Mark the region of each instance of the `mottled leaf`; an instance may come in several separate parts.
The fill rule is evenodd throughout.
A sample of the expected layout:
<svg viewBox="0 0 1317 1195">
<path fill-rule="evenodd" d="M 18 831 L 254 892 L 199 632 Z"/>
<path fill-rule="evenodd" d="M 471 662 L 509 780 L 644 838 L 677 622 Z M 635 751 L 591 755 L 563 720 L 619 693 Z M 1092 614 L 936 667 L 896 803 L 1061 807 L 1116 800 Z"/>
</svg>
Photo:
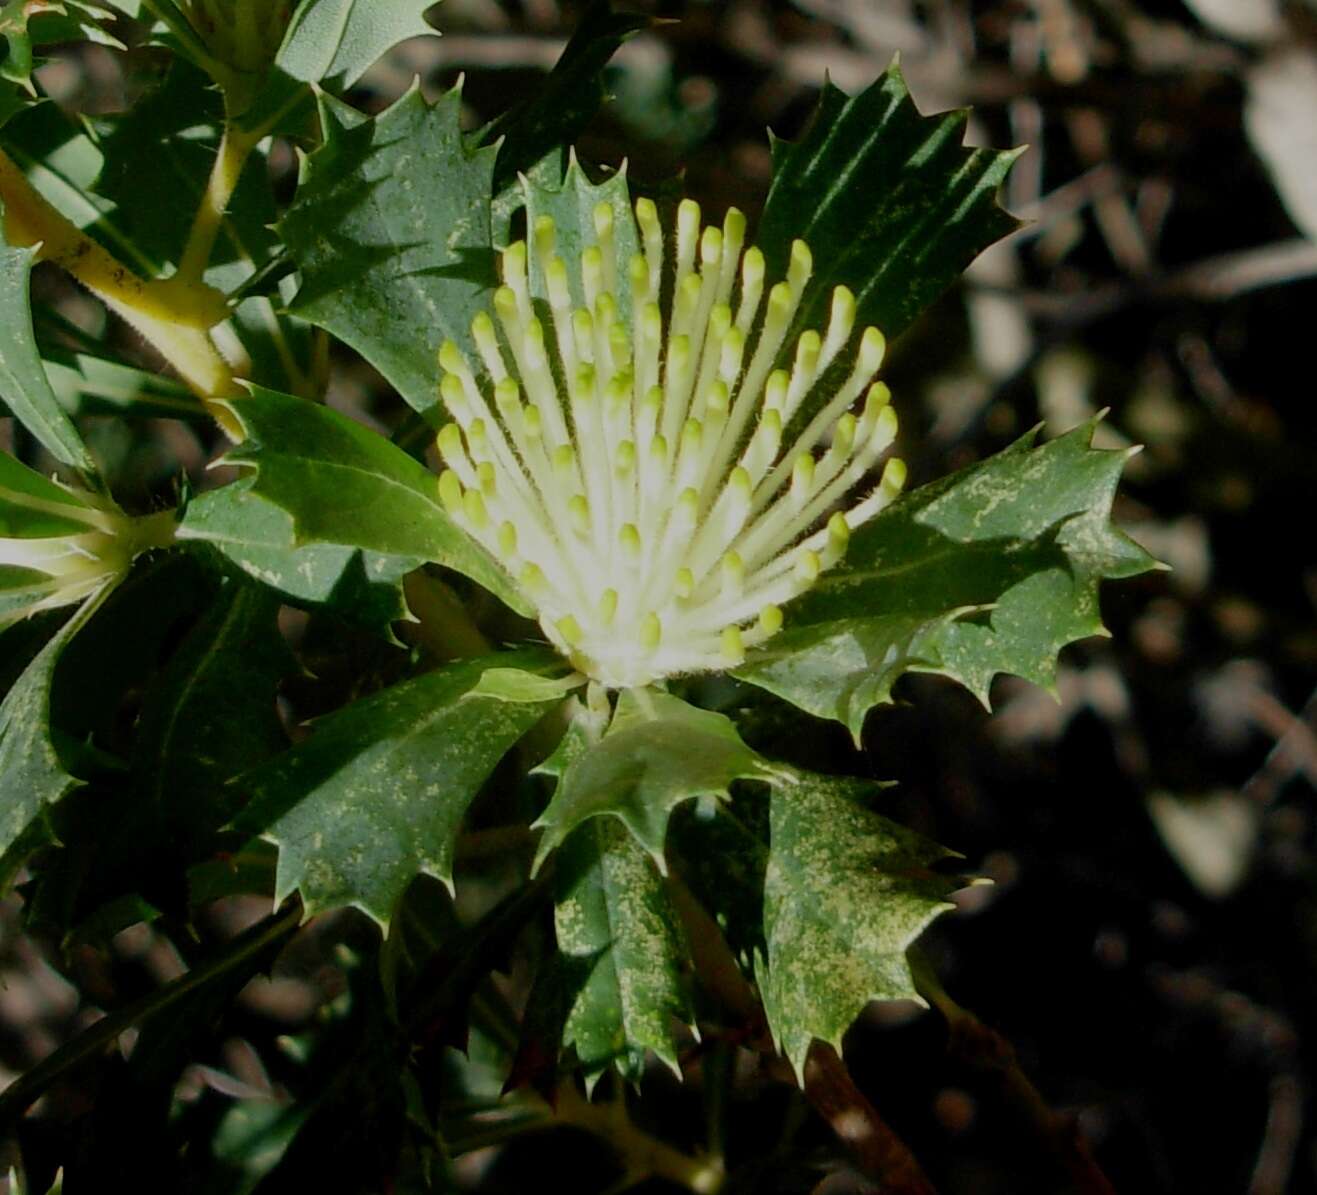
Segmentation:
<svg viewBox="0 0 1317 1195">
<path fill-rule="evenodd" d="M 593 818 L 570 834 L 558 854 L 555 873 L 555 930 L 560 954 L 553 964 L 561 1046 L 573 1049 L 590 1088 L 611 1064 L 630 1082 L 640 1080 L 649 1050 L 677 1072 L 673 1020 L 692 1021 L 683 975 L 691 965 L 679 921 L 654 863 L 616 818 Z M 598 742 L 607 715 L 574 702 L 574 717 L 560 746 L 540 770 L 559 779 Z"/>
<path fill-rule="evenodd" d="M 587 820 L 607 815 L 620 819 L 664 872 L 664 844 L 669 816 L 676 806 L 695 797 L 724 797 L 734 779 L 768 779 L 775 770 L 742 742 L 732 722 L 724 715 L 696 708 L 673 696 L 650 689 L 622 690 L 611 723 L 600 740 L 566 766 L 547 809 L 533 825 L 544 830 L 535 859 L 536 868 L 570 833 Z"/>
<path fill-rule="evenodd" d="M 788 630 L 750 658 L 736 674 L 814 713 L 844 722 L 858 738 L 866 710 L 890 698 L 891 685 L 904 669 L 938 672 L 960 681 L 986 704 L 992 679 L 1002 671 L 1050 687 L 1059 651 L 1072 641 L 1103 632 L 1098 601 L 1099 580 L 1130 577 L 1156 566 L 1154 560 L 1110 523 L 1111 504 L 1127 452 L 1093 449 L 1094 421 L 1038 447 L 1033 432 L 989 459 L 915 491 L 857 531 L 845 561 L 787 608 Z"/>
<path fill-rule="evenodd" d="M 466 809 L 503 755 L 555 702 L 547 701 L 519 704 L 471 692 L 488 667 L 558 668 L 553 652 L 527 650 L 460 662 L 392 687 L 318 721 L 310 738 L 237 782 L 253 799 L 236 821 L 236 828 L 265 835 L 280 847 L 275 902 L 297 889 L 311 911 L 352 904 L 385 925 L 410 881 L 421 872 L 450 884 L 456 833 Z"/>
<path fill-rule="evenodd" d="M 627 1080 L 640 1080 L 648 1050 L 678 1074 L 673 1019 L 689 1023 L 693 1020 L 681 975 L 690 965 L 677 916 L 653 861 L 622 824 L 613 818 L 594 818 L 573 832 L 560 849 L 556 867 L 555 931 L 563 957 L 568 1005 L 562 1045 L 573 1048 L 589 1085 L 613 1063 Z"/>
<path fill-rule="evenodd" d="M 440 502 L 436 479 L 424 467 L 380 435 L 327 407 L 256 388 L 251 397 L 230 401 L 248 437 L 225 458 L 230 463 L 256 467 L 250 493 L 287 511 L 293 517 L 295 544 L 335 544 L 388 555 L 423 559 L 451 567 L 478 582 L 522 613 L 531 613 L 503 569 L 449 519 Z"/>
<path fill-rule="evenodd" d="M 323 608 L 363 628 L 388 635 L 390 624 L 408 614 L 402 588 L 403 577 L 422 564 L 422 558 L 383 554 L 335 544 L 297 544 L 291 513 L 253 493 L 251 479 L 242 480 L 198 496 L 189 503 L 178 531 L 178 539 L 207 542 L 249 575 L 284 596 L 292 604 L 311 609 Z"/>
<path fill-rule="evenodd" d="M 774 1037 L 801 1078 L 806 1054 L 816 1038 L 840 1050 L 842 1035 L 871 1000 L 919 999 L 905 956 L 907 949 L 935 917 L 952 906 L 947 899 L 963 882 L 930 869 L 954 854 L 866 808 L 878 787 L 861 781 L 799 773 L 791 781 L 774 785 L 771 798 L 770 835 L 764 881 L 763 923 L 766 952 L 756 969 L 760 992 Z"/>
<path fill-rule="evenodd" d="M 302 286 L 292 306 L 297 315 L 330 331 L 372 363 L 417 412 L 432 412 L 438 404 L 437 349 L 446 338 L 466 343 L 472 317 L 487 305 L 496 280 L 490 243 L 490 201 L 496 149 L 467 150 L 459 127 L 460 93 L 454 89 L 432 106 L 413 90 L 379 116 L 369 120 L 328 96 L 321 98 L 325 143 L 309 157 L 295 202 L 279 228 L 302 273 Z"/>
</svg>

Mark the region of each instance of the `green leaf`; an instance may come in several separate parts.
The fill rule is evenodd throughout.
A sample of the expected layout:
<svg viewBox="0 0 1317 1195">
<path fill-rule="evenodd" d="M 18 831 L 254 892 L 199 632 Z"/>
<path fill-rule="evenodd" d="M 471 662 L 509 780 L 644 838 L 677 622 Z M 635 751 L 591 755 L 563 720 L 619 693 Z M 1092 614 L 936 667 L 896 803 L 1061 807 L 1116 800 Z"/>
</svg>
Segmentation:
<svg viewBox="0 0 1317 1195">
<path fill-rule="evenodd" d="M 942 661 L 940 639 L 950 623 L 976 610 L 974 606 L 948 608 L 935 613 L 915 611 L 836 619 L 810 626 L 796 626 L 775 637 L 765 649 L 756 653 L 734 674 L 786 699 L 817 717 L 834 719 L 846 725 L 858 745 L 866 715 L 874 706 L 891 702 L 893 684 L 908 671 L 939 671 Z M 938 597 L 929 595 L 935 606 Z"/>
<path fill-rule="evenodd" d="M 60 404 L 72 416 L 95 415 L 115 415 L 124 417 L 210 419 L 205 407 L 185 386 L 169 377 L 136 368 L 94 353 L 77 352 L 42 344 L 42 360 L 50 385 Z"/>
<path fill-rule="evenodd" d="M 47 818 L 48 812 L 80 783 L 66 768 L 54 743 L 50 718 L 51 695 L 56 669 L 63 651 L 96 611 L 104 591 L 85 602 L 32 660 L 0 704 L 0 888 L 6 888 L 28 854 L 53 840 Z"/>
<path fill-rule="evenodd" d="M 741 740 L 732 722 L 723 715 L 697 708 L 667 694 L 648 689 L 621 691 L 610 726 L 598 743 L 570 762 L 561 776 L 552 800 L 534 826 L 544 829 L 535 860 L 535 868 L 583 822 L 607 814 L 621 820 L 662 871 L 666 871 L 664 844 L 669 816 L 680 803 L 696 797 L 724 797 L 735 779 L 768 779 L 776 772 Z"/>
<path fill-rule="evenodd" d="M 146 693 L 134 743 L 132 774 L 138 792 L 137 807 L 149 806 L 150 830 L 159 835 L 162 825 L 176 826 L 180 835 L 195 839 L 217 830 L 228 819 L 222 787 L 226 780 L 281 750 L 287 743 L 274 703 L 279 682 L 294 669 L 295 662 L 277 626 L 279 599 L 240 576 L 226 578 L 211 607 L 192 629 Z M 183 848 L 175 841 L 175 855 Z"/>
<path fill-rule="evenodd" d="M 567 149 L 592 119 L 605 98 L 601 72 L 620 45 L 648 26 L 646 17 L 615 11 L 608 0 L 595 0 L 580 21 L 552 71 L 530 99 L 491 122 L 471 138 L 478 145 L 490 145 L 500 140 L 494 173 L 495 222 L 505 234 L 508 217 L 525 201 L 518 179 L 523 173 L 558 186 L 567 163 Z M 498 244 L 507 239 L 503 234 L 496 237 Z"/>
<path fill-rule="evenodd" d="M 1034 432 L 987 460 L 912 492 L 855 533 L 845 562 L 787 608 L 788 629 L 735 673 L 815 714 L 843 721 L 857 738 L 867 709 L 890 699 L 891 685 L 905 669 L 937 672 L 960 681 L 987 705 L 992 678 L 1005 671 L 1050 688 L 1061 648 L 1103 630 L 1098 603 L 1098 581 L 1130 577 L 1155 567 L 1156 561 L 1110 523 L 1111 505 L 1127 452 L 1093 449 L 1094 420 L 1051 442 L 1034 447 Z"/>
<path fill-rule="evenodd" d="M 493 667 L 484 673 L 473 692 L 478 695 L 511 702 L 524 702 L 545 701 L 563 697 L 586 682 L 580 674 L 573 673 L 561 678 L 546 677 L 515 668 L 505 668 Z"/>
<path fill-rule="evenodd" d="M 0 5 L 0 39 L 4 44 L 4 53 L 0 60 L 0 79 L 30 89 L 30 76 L 35 64 L 34 51 L 35 46 L 84 39 L 122 49 L 122 45 L 102 28 L 100 22 L 113 15 L 99 6 L 76 0 L 59 0 L 43 11 L 32 8 L 29 0 L 5 0 Z"/>
<path fill-rule="evenodd" d="M 402 588 L 403 577 L 423 563 L 421 558 L 382 554 L 334 544 L 297 544 L 293 517 L 286 510 L 252 493 L 252 479 L 243 479 L 197 497 L 189 503 L 178 531 L 178 539 L 207 542 L 250 576 L 284 596 L 292 604 L 311 609 L 326 608 L 348 622 L 389 636 L 391 623 L 408 615 Z"/>
<path fill-rule="evenodd" d="M 11 247 L 4 238 L 4 205 L 0 203 L 0 397 L 19 421 L 61 463 L 93 476 L 96 472 L 95 464 L 81 438 L 54 395 L 42 366 L 33 331 L 29 292 L 29 277 L 37 255 L 35 249 Z"/>
<path fill-rule="evenodd" d="M 496 149 L 466 150 L 459 125 L 460 93 L 453 89 L 432 107 L 413 90 L 377 118 L 365 120 L 353 109 L 325 95 L 320 106 L 326 142 L 310 157 L 295 201 L 279 228 L 302 273 L 302 286 L 291 308 L 297 315 L 330 331 L 369 360 L 419 413 L 435 412 L 438 404 L 437 349 L 446 338 L 467 344 L 472 317 L 487 306 L 496 278 L 490 239 L 490 202 Z"/>
<path fill-rule="evenodd" d="M 90 528 L 86 516 L 90 509 L 76 492 L 59 485 L 5 453 L 0 452 L 0 538 L 31 538 L 65 536 L 87 532 Z"/>
<path fill-rule="evenodd" d="M 251 397 L 230 402 L 249 437 L 225 457 L 229 463 L 256 467 L 250 493 L 287 511 L 293 518 L 296 544 L 337 544 L 392 556 L 417 558 L 448 566 L 478 582 L 524 615 L 531 612 L 503 569 L 451 521 L 439 502 L 437 481 L 426 469 L 383 437 L 329 408 L 255 387 Z"/>
<path fill-rule="evenodd" d="M 832 287 L 845 283 L 856 295 L 859 321 L 877 325 L 892 340 L 947 287 L 984 248 L 1017 228 L 1019 223 L 997 205 L 996 195 L 1019 151 L 967 149 L 961 144 L 968 114 L 962 110 L 924 118 L 914 106 L 899 67 L 895 63 L 872 86 L 853 98 L 826 82 L 811 121 L 798 142 L 773 141 L 773 178 L 756 241 L 767 259 L 769 278 L 785 276 L 792 239 L 802 238 L 813 252 L 814 276 L 796 319 L 796 330 L 824 326 Z"/>
<path fill-rule="evenodd" d="M 237 828 L 269 837 L 280 849 L 275 901 L 298 889 L 309 911 L 353 904 L 385 926 L 405 888 L 419 872 L 434 876 L 450 886 L 456 833 L 466 809 L 501 758 L 555 702 L 513 703 L 471 692 L 488 667 L 552 668 L 558 665 L 553 652 L 528 650 L 457 663 L 387 689 L 318 721 L 310 738 L 238 782 L 253 800 L 235 822 Z"/>
<path fill-rule="evenodd" d="M 546 985 L 555 1023 L 549 1030 L 562 1047 L 573 1047 L 589 1088 L 614 1063 L 625 1079 L 638 1083 L 649 1050 L 678 1074 L 672 1020 L 693 1021 L 683 975 L 691 966 L 679 920 L 656 866 L 616 818 L 593 818 L 573 831 L 563 844 L 556 861 L 554 922 L 559 952 Z M 571 766 L 594 750 L 606 724 L 607 712 L 574 702 L 568 732 L 554 753 L 538 770 L 561 780 Z"/>
<path fill-rule="evenodd" d="M 613 818 L 594 818 L 572 833 L 559 851 L 556 868 L 555 932 L 562 955 L 568 1005 L 562 1045 L 574 1048 L 589 1086 L 614 1062 L 624 1078 L 637 1083 L 643 1074 L 646 1051 L 651 1051 L 679 1076 L 672 1019 L 690 1023 L 693 1019 L 681 974 L 691 966 L 679 922 L 656 866 L 623 825 Z"/>
<path fill-rule="evenodd" d="M 29 105 L 32 101 L 30 96 L 17 85 L 6 79 L 0 78 L 0 128 L 4 128 L 15 115 Z"/>
<path fill-rule="evenodd" d="M 767 953 L 757 968 L 757 980 L 773 1035 L 800 1078 L 811 1042 L 817 1039 L 841 1049 L 841 1036 L 871 1000 L 919 999 L 904 953 L 937 915 L 953 907 L 946 898 L 964 883 L 930 869 L 955 854 L 866 808 L 877 787 L 864 781 L 799 773 L 790 781 L 774 785 L 771 798 L 770 837 L 764 885 L 764 933 Z"/>
<path fill-rule="evenodd" d="M 276 58 L 275 66 L 294 78 L 310 83 L 319 83 L 337 91 L 351 87 L 377 59 L 401 41 L 416 36 L 439 36 L 423 19 L 424 12 L 434 4 L 434 0 L 307 0 L 296 13 Z"/>
<path fill-rule="evenodd" d="M 602 203 L 610 204 L 613 212 L 617 261 L 626 262 L 641 249 L 625 176 L 619 172 L 598 185 L 590 182 L 573 154 L 561 188 L 550 189 L 528 181 L 525 196 L 528 227 L 533 228 L 540 217 L 550 217 L 555 223 L 555 253 L 566 261 L 576 261 L 587 247 L 596 243 L 593 211 Z M 543 269 L 537 253 L 529 253 L 530 291 L 535 298 L 548 300 L 548 291 Z M 614 288 L 619 321 L 629 327 L 632 318 L 630 287 L 620 285 Z M 573 306 L 587 305 L 579 272 L 567 270 Z"/>
</svg>

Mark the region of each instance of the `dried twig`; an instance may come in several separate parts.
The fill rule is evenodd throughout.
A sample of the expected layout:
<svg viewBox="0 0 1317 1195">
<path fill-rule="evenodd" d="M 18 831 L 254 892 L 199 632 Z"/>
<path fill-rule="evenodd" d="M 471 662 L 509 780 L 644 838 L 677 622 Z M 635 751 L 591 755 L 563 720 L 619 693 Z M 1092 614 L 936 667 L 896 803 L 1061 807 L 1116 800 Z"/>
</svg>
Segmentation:
<svg viewBox="0 0 1317 1195">
<path fill-rule="evenodd" d="M 842 1060 L 830 1045 L 815 1040 L 807 1058 L 804 1079 L 804 1092 L 811 1105 L 829 1124 L 865 1174 L 879 1183 L 882 1190 L 890 1195 L 936 1195 L 936 1191 L 909 1148 L 884 1120 L 855 1084 Z"/>
</svg>

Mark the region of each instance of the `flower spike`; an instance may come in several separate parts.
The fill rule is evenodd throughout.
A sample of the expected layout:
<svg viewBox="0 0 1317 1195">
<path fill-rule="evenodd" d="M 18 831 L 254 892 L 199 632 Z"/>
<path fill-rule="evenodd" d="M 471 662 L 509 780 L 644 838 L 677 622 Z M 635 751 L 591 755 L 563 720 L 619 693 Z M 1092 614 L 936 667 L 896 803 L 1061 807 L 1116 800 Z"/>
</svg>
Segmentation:
<svg viewBox="0 0 1317 1195">
<path fill-rule="evenodd" d="M 877 487 L 858 499 L 856 493 L 894 442 L 898 426 L 886 386 L 875 380 L 886 346 L 877 328 L 855 333 L 856 301 L 845 286 L 834 289 L 826 327 L 786 340 L 813 270 L 812 254 L 802 241 L 793 243 L 785 280 L 766 280 L 764 254 L 745 243 L 745 218 L 733 208 L 720 227 L 702 226 L 699 206 L 687 199 L 678 208 L 675 236 L 666 239 L 655 204 L 642 198 L 634 207 L 641 251 L 623 260 L 612 207 L 600 203 L 591 223 L 594 240 L 569 261 L 551 218 L 536 218 L 529 237 L 503 252 L 503 286 L 471 326 L 477 361 L 449 341 L 440 351 L 440 393 L 453 420 L 439 435 L 441 498 L 454 521 L 504 563 L 537 610 L 545 634 L 582 672 L 608 687 L 638 686 L 673 675 L 734 667 L 783 627 L 783 606 L 841 560 L 852 532 L 898 496 L 906 474 L 901 461 L 888 458 Z M 531 259 L 544 283 L 546 303 L 532 305 L 527 272 Z"/>
</svg>

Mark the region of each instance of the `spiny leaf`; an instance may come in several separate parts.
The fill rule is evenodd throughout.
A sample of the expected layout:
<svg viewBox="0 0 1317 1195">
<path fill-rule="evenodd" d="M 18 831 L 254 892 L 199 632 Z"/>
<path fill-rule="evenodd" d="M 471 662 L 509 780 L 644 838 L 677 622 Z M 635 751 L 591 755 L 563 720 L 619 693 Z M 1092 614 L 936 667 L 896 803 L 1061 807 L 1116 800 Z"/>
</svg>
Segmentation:
<svg viewBox="0 0 1317 1195">
<path fill-rule="evenodd" d="M 507 220 L 524 201 L 519 179 L 523 173 L 556 187 L 563 175 L 569 147 L 594 115 L 605 98 L 601 71 L 619 46 L 649 24 L 643 16 L 615 11 L 608 0 L 594 0 L 543 84 L 529 100 L 496 119 L 472 136 L 472 141 L 483 146 L 499 142 L 493 181 L 496 243 L 504 243 Z"/>
<path fill-rule="evenodd" d="M 0 887 L 6 887 L 29 853 L 53 840 L 47 818 L 50 810 L 81 782 L 66 769 L 53 740 L 50 716 L 51 694 L 58 662 L 68 643 L 87 623 L 103 598 L 103 592 L 88 599 L 31 661 L 0 705 Z"/>
<path fill-rule="evenodd" d="M 764 930 L 766 953 L 755 970 L 773 1035 L 800 1078 L 809 1048 L 816 1038 L 840 1050 L 842 1035 L 871 1000 L 919 999 L 904 953 L 937 915 L 953 906 L 946 900 L 963 882 L 931 871 L 932 866 L 954 854 L 866 808 L 877 787 L 862 781 L 797 772 L 793 781 L 775 784 L 771 796 L 770 833 L 764 883 Z"/>
<path fill-rule="evenodd" d="M 374 62 L 396 44 L 413 36 L 439 36 L 423 19 L 424 11 L 433 6 L 434 0 L 310 0 L 300 6 L 278 52 L 274 65 L 294 78 L 340 90 L 351 87 Z"/>
<path fill-rule="evenodd" d="M 522 613 L 531 612 L 503 570 L 450 520 L 440 504 L 436 479 L 411 457 L 378 434 L 327 407 L 254 387 L 251 397 L 230 402 L 249 438 L 229 453 L 227 462 L 256 467 L 250 493 L 287 511 L 293 519 L 297 544 L 336 544 L 391 556 L 423 559 L 449 566 L 478 582 Z"/>
<path fill-rule="evenodd" d="M 625 176 L 619 172 L 598 185 L 591 183 L 573 154 L 560 188 L 550 189 L 529 181 L 525 187 L 525 201 L 528 227 L 533 229 L 538 218 L 547 217 L 554 221 L 556 253 L 568 262 L 578 260 L 587 247 L 596 243 L 594 213 L 599 204 L 607 203 L 613 212 L 613 235 L 618 261 L 625 262 L 640 250 L 639 239 Z M 537 254 L 531 252 L 529 259 L 531 293 L 537 298 L 548 301 L 548 291 L 543 269 Z M 620 322 L 629 325 L 632 318 L 630 288 L 624 285 L 614 287 Z M 569 269 L 568 278 L 574 306 L 587 305 L 578 272 Z"/>
<path fill-rule="evenodd" d="M 677 916 L 656 866 L 623 825 L 613 818 L 594 818 L 572 833 L 559 851 L 556 873 L 555 930 L 564 965 L 568 1005 L 562 1045 L 574 1049 L 589 1086 L 614 1062 L 626 1079 L 636 1083 L 643 1073 L 646 1051 L 650 1051 L 678 1074 L 673 1019 L 691 1023 L 693 1018 L 680 973 L 690 965 Z"/>
<path fill-rule="evenodd" d="M 29 295 L 29 277 L 37 255 L 35 249 L 10 247 L 4 236 L 4 210 L 0 203 L 0 397 L 14 415 L 58 461 L 91 476 L 95 476 L 96 466 L 81 438 L 56 398 L 45 375 L 34 337 Z"/>
<path fill-rule="evenodd" d="M 467 150 L 459 127 L 460 93 L 454 89 L 432 107 L 414 90 L 371 121 L 326 95 L 320 106 L 326 141 L 310 158 L 295 202 L 279 228 L 302 273 L 302 287 L 293 303 L 293 312 L 333 333 L 377 367 L 412 407 L 424 415 L 438 406 L 436 351 L 446 338 L 466 344 L 472 317 L 487 305 L 489 292 L 496 282 L 490 238 L 490 201 L 496 149 Z"/>
<path fill-rule="evenodd" d="M 812 713 L 841 720 L 858 738 L 867 709 L 889 700 L 892 683 L 905 670 L 934 671 L 960 681 L 987 705 L 991 680 L 1002 671 L 1050 687 L 1059 651 L 1072 641 L 1103 632 L 1098 603 L 1098 581 L 1133 576 L 1156 566 L 1152 558 L 1110 523 L 1110 510 L 1127 452 L 1093 449 L 1094 420 L 1040 447 L 1031 433 L 994 457 L 912 492 L 857 532 L 845 561 L 787 609 L 788 629 L 736 673 Z"/>
<path fill-rule="evenodd" d="M 662 871 L 667 871 L 663 853 L 668 819 L 674 807 L 691 798 L 725 796 L 736 779 L 766 779 L 775 774 L 771 767 L 741 741 L 732 722 L 723 715 L 697 708 L 667 694 L 647 689 L 621 691 L 611 723 L 599 742 L 570 762 L 562 774 L 551 802 L 534 826 L 545 830 L 535 860 L 536 868 L 575 828 L 590 819 L 609 814 L 621 820 Z"/>
<path fill-rule="evenodd" d="M 555 928 L 560 954 L 554 966 L 563 1046 L 573 1048 L 589 1087 L 614 1063 L 628 1081 L 639 1081 L 649 1050 L 676 1072 L 676 1046 L 671 1027 L 674 1016 L 688 1023 L 693 1019 L 681 974 L 690 964 L 679 921 L 654 863 L 615 818 L 591 818 L 570 834 L 559 852 L 555 874 Z M 575 713 L 565 738 L 541 771 L 560 778 L 592 749 L 603 728 L 603 717 L 575 702 Z"/>
<path fill-rule="evenodd" d="M 100 23 L 114 15 L 98 5 L 78 0 L 4 0 L 0 4 L 0 38 L 5 44 L 5 53 L 0 59 L 0 78 L 31 90 L 30 76 L 36 62 L 34 51 L 36 46 L 83 39 L 122 49 L 123 45 L 103 29 Z"/>
<path fill-rule="evenodd" d="M 832 288 L 844 283 L 856 294 L 859 321 L 877 325 L 892 340 L 953 281 L 984 248 L 1017 228 L 1019 223 L 996 204 L 997 192 L 1019 152 L 964 148 L 962 141 L 968 113 L 958 111 L 924 118 L 914 106 L 899 67 L 894 63 L 872 86 L 853 98 L 827 82 L 808 126 L 798 142 L 773 141 L 773 178 L 757 238 L 768 262 L 768 277 L 785 275 L 792 239 L 803 238 L 813 252 L 815 276 L 797 315 L 796 328 L 823 327 Z"/>
<path fill-rule="evenodd" d="M 291 513 L 252 492 L 252 479 L 243 479 L 192 499 L 178 528 L 178 539 L 207 542 L 249 575 L 298 606 L 329 609 L 348 622 L 391 637 L 390 624 L 408 614 L 402 586 L 404 576 L 422 564 L 422 558 L 384 554 L 336 544 L 297 544 Z"/>
<path fill-rule="evenodd" d="M 311 911 L 353 904 L 386 926 L 402 893 L 418 873 L 429 874 L 451 885 L 455 837 L 466 808 L 502 757 L 558 699 L 520 704 L 471 692 L 488 667 L 521 667 L 535 672 L 560 666 L 553 652 L 528 650 L 460 662 L 387 689 L 318 721 L 310 738 L 237 782 L 253 801 L 235 821 L 235 828 L 267 836 L 280 847 L 275 902 L 297 889 Z"/>
</svg>

